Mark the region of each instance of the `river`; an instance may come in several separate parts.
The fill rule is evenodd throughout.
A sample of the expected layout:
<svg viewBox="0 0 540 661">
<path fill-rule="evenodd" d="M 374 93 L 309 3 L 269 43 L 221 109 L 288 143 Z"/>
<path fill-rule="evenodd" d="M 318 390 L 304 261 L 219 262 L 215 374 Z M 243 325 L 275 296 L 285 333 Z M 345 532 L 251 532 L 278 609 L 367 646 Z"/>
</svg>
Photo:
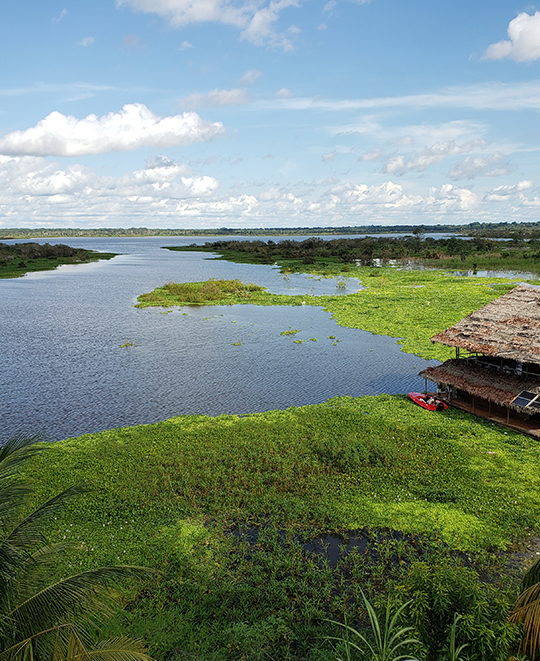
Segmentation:
<svg viewBox="0 0 540 661">
<path fill-rule="evenodd" d="M 271 266 L 238 264 L 210 259 L 208 253 L 167 251 L 160 247 L 205 242 L 208 238 L 180 237 L 152 238 L 83 238 L 53 239 L 48 242 L 122 254 L 111 260 L 82 265 L 63 266 L 54 271 L 28 274 L 21 278 L 0 280 L 2 354 L 0 358 L 0 420 L 3 440 L 19 432 L 41 432 L 51 441 L 122 426 L 151 423 L 183 414 L 240 414 L 318 403 L 335 396 L 403 393 L 424 387 L 417 372 L 434 363 L 402 352 L 394 339 L 338 326 L 323 309 L 311 307 L 260 307 L 248 305 L 174 309 L 169 312 L 156 308 L 134 309 L 137 296 L 167 282 L 199 281 L 211 278 L 236 278 L 266 286 L 271 292 L 287 294 L 345 294 L 357 290 L 361 284 L 349 278 L 345 292 L 336 288 L 336 280 L 316 279 L 301 275 L 286 278 Z M 302 331 L 294 336 L 280 334 L 292 328 Z"/>
</svg>

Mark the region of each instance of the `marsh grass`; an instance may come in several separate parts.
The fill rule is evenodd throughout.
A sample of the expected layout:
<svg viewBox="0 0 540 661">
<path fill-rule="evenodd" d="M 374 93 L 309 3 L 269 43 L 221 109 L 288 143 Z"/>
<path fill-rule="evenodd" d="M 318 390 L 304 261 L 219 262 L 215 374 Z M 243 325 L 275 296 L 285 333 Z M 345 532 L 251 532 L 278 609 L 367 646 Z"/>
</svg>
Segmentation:
<svg viewBox="0 0 540 661">
<path fill-rule="evenodd" d="M 225 304 L 234 302 L 238 299 L 250 299 L 254 292 L 264 291 L 264 288 L 251 283 L 245 284 L 236 279 L 230 280 L 211 280 L 205 282 L 185 283 L 178 283 L 170 282 L 148 294 L 144 294 L 138 297 L 139 303 L 134 307 L 146 307 L 150 305 L 157 305 L 165 307 L 176 305 L 192 305 Z"/>
</svg>

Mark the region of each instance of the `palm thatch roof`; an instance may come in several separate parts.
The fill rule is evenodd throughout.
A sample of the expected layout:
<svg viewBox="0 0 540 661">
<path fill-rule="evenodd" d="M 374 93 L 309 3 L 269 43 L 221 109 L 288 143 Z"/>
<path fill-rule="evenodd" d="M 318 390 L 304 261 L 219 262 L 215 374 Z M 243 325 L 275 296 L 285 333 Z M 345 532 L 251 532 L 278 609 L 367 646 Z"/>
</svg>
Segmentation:
<svg viewBox="0 0 540 661">
<path fill-rule="evenodd" d="M 459 389 L 481 399 L 522 412 L 532 415 L 539 411 L 516 405 L 513 401 L 523 390 L 540 395 L 540 380 L 533 378 L 506 373 L 466 359 L 451 359 L 439 366 L 428 368 L 420 372 L 420 376 L 436 383 L 451 386 Z"/>
<path fill-rule="evenodd" d="M 469 315 L 453 326 L 431 338 L 432 342 L 439 342 L 446 345 L 462 348 L 470 352 L 516 360 L 520 362 L 540 364 L 540 287 L 521 283 L 513 290 Z"/>
</svg>

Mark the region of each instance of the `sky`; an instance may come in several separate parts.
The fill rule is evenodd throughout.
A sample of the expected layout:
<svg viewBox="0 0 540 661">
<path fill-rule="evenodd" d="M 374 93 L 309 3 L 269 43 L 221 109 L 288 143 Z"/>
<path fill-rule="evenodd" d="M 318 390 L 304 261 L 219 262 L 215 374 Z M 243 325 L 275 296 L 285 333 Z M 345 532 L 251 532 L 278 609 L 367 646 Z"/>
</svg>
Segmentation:
<svg viewBox="0 0 540 661">
<path fill-rule="evenodd" d="M 37 227 L 265 228 L 540 221 L 540 11 L 534 5 L 498 0 L 104 0 L 18 0 L 0 5 L 0 228 Z"/>
</svg>

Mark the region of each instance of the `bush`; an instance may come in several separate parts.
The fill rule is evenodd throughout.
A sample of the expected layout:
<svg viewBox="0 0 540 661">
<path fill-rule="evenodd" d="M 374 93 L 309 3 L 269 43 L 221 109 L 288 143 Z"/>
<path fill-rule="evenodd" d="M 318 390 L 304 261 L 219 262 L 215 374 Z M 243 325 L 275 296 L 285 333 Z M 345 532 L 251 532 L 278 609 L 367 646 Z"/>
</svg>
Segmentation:
<svg viewBox="0 0 540 661">
<path fill-rule="evenodd" d="M 467 654 L 471 661 L 506 661 L 510 646 L 520 638 L 518 627 L 507 622 L 512 599 L 498 586 L 482 582 L 474 569 L 460 566 L 457 560 L 447 559 L 436 563 L 417 562 L 412 565 L 405 583 L 401 588 L 405 598 L 413 600 L 408 610 L 409 623 L 416 625 L 420 639 L 427 649 L 427 661 L 437 661 L 445 652 L 455 612 L 462 616 L 457 635 L 459 644 L 468 643 Z"/>
</svg>

